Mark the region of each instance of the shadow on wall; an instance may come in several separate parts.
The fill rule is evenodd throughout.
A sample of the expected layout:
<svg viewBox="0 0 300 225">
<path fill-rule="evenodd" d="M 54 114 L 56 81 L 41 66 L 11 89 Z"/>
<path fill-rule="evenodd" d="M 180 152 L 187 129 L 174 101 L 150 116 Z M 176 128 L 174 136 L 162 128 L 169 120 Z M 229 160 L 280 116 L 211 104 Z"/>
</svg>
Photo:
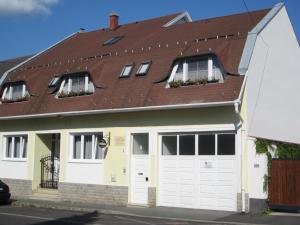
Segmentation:
<svg viewBox="0 0 300 225">
<path fill-rule="evenodd" d="M 30 225 L 52 225 L 75 224 L 79 224 L 83 225 L 87 224 L 91 224 L 94 222 L 95 222 L 101 218 L 99 218 L 100 214 L 96 211 L 89 213 L 78 215 L 74 215 L 69 217 L 53 219 L 54 220 L 49 220 L 32 224 Z"/>
</svg>

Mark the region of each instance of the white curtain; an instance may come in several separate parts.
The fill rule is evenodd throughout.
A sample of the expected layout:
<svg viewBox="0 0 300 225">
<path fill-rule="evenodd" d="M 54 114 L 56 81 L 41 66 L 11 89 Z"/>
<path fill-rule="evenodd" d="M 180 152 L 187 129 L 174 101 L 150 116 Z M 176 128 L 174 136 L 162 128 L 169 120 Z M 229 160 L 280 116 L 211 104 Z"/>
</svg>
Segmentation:
<svg viewBox="0 0 300 225">
<path fill-rule="evenodd" d="M 19 84 L 21 85 L 15 85 L 11 86 L 12 91 L 11 94 L 12 92 L 11 96 L 12 100 L 14 100 L 19 99 L 23 97 L 23 84 Z"/>
<path fill-rule="evenodd" d="M 189 61 L 188 64 L 188 80 L 193 81 L 203 80 L 207 80 L 208 78 L 208 61 L 207 59 L 203 59 L 201 60 L 197 60 Z"/>
<path fill-rule="evenodd" d="M 80 159 L 81 147 L 80 149 L 81 145 L 81 136 L 74 136 L 74 144 L 73 155 L 73 159 Z"/>
<path fill-rule="evenodd" d="M 6 156 L 7 158 L 11 158 L 12 156 L 12 137 L 8 137 L 7 140 L 7 147 Z"/>
<path fill-rule="evenodd" d="M 72 83 L 71 92 L 77 93 L 82 92 L 86 91 L 85 90 L 85 76 L 79 76 L 77 77 L 72 77 L 71 80 L 72 78 Z"/>
<path fill-rule="evenodd" d="M 84 159 L 92 159 L 92 135 L 85 135 L 84 138 Z"/>
<path fill-rule="evenodd" d="M 14 158 L 20 158 L 21 146 L 21 137 L 15 137 L 14 140 Z"/>
</svg>

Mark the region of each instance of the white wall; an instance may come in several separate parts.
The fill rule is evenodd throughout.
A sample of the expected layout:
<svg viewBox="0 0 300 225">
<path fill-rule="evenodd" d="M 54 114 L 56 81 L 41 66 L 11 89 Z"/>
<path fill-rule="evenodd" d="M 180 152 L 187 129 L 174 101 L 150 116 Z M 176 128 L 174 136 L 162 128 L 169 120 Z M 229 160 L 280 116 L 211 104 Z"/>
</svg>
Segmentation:
<svg viewBox="0 0 300 225">
<path fill-rule="evenodd" d="M 28 160 L 22 160 L 18 161 L 14 160 L 15 161 L 4 159 L 5 151 L 4 145 L 3 142 L 3 137 L 1 134 L 0 143 L 0 178 L 20 179 L 28 179 Z"/>
<path fill-rule="evenodd" d="M 103 184 L 104 168 L 104 167 L 103 163 L 94 163 L 74 162 L 68 162 L 67 166 L 66 181 L 66 182 L 75 183 L 97 184 Z"/>
<path fill-rule="evenodd" d="M 258 36 L 256 42 L 248 71 L 247 91 L 248 95 L 248 110 L 249 136 L 258 137 L 296 143 L 300 143 L 300 121 L 299 117 L 300 113 L 300 56 L 299 45 L 285 7 L 284 6 L 262 31 Z"/>
<path fill-rule="evenodd" d="M 267 198 L 267 194 L 263 191 L 264 175 L 267 174 L 267 159 L 265 155 L 260 155 L 256 154 L 255 142 L 255 139 L 251 138 L 248 139 L 249 159 L 249 164 L 248 162 L 249 170 L 248 182 L 249 184 L 249 197 L 252 198 L 261 199 L 265 199 Z"/>
</svg>

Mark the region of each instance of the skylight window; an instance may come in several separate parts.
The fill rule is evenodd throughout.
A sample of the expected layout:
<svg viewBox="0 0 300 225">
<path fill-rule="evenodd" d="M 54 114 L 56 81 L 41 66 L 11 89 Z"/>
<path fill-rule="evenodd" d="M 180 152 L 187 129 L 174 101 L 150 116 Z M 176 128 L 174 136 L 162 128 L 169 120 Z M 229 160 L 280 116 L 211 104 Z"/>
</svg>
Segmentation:
<svg viewBox="0 0 300 225">
<path fill-rule="evenodd" d="M 120 75 L 120 77 L 129 77 L 133 68 L 134 65 L 132 64 L 128 64 L 124 66 Z"/>
<path fill-rule="evenodd" d="M 49 81 L 48 87 L 52 87 L 56 86 L 58 82 L 60 79 L 60 77 L 58 76 L 54 76 L 50 82 Z"/>
<path fill-rule="evenodd" d="M 124 36 L 115 36 L 110 39 L 104 42 L 103 45 L 112 45 L 116 43 L 121 40 Z"/>
<path fill-rule="evenodd" d="M 136 74 L 139 75 L 146 75 L 148 72 L 150 68 L 151 62 L 149 61 L 147 62 L 145 62 L 141 64 Z"/>
<path fill-rule="evenodd" d="M 2 101 L 5 102 L 13 102 L 22 101 L 26 100 L 29 96 L 29 94 L 27 90 L 26 91 L 26 86 L 24 82 L 18 82 L 16 83 L 12 83 L 5 86 L 2 96 Z"/>
</svg>

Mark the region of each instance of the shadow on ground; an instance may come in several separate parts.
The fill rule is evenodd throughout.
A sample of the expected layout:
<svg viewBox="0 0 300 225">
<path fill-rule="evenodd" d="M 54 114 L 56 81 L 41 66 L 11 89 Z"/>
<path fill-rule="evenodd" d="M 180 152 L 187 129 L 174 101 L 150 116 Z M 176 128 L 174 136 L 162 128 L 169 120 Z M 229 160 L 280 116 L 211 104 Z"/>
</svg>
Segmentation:
<svg viewBox="0 0 300 225">
<path fill-rule="evenodd" d="M 99 213 L 96 211 L 93 212 L 79 215 L 75 215 L 68 217 L 62 218 L 58 218 L 53 220 L 49 220 L 32 224 L 33 225 L 62 225 L 79 224 L 81 225 L 90 224 L 98 220 L 99 220 Z"/>
</svg>

